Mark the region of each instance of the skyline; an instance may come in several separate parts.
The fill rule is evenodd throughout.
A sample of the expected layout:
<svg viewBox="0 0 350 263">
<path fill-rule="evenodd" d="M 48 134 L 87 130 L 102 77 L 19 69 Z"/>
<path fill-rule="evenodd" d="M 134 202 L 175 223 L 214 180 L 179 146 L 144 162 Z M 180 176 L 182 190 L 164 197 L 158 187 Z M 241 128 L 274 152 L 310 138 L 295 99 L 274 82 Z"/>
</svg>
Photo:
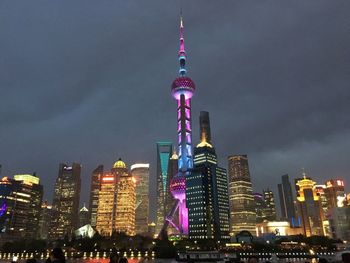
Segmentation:
<svg viewBox="0 0 350 263">
<path fill-rule="evenodd" d="M 145 14 L 136 21 L 126 15 L 137 12 L 136 8 L 142 5 L 120 3 L 110 10 L 106 6 L 95 9 L 91 6 L 78 13 L 78 9 L 63 10 L 58 4 L 47 14 L 39 13 L 42 7 L 29 5 L 15 13 L 8 11 L 17 4 L 1 4 L 5 21 L 4 43 L 0 43 L 0 49 L 5 55 L 0 65 L 0 87 L 5 87 L 1 109 L 0 152 L 3 175 L 36 172 L 45 186 L 45 198 L 51 200 L 59 162 L 82 162 L 82 189 L 88 189 L 92 172 L 100 163 L 109 169 L 120 156 L 129 166 L 134 163 L 151 163 L 150 181 L 155 183 L 156 153 L 156 141 L 176 141 L 175 104 L 169 93 L 172 80 L 176 77 L 177 26 L 179 5 L 173 3 L 165 5 L 154 0 L 165 11 L 159 17 Z M 280 3 L 277 7 L 268 3 L 258 4 L 241 3 L 234 9 L 235 5 L 227 2 L 224 9 L 205 1 L 203 15 L 196 14 L 195 3 L 187 4 L 184 13 L 186 20 L 186 44 L 189 54 L 188 70 L 199 88 L 193 103 L 193 143 L 199 142 L 198 117 L 201 110 L 210 111 L 214 141 L 221 164 L 227 168 L 227 156 L 234 154 L 248 154 L 254 192 L 269 186 L 277 196 L 277 184 L 283 174 L 288 173 L 292 179 L 301 174 L 303 166 L 313 180 L 323 183 L 328 179 L 339 177 L 346 179 L 349 169 L 346 163 L 350 144 L 348 116 L 350 112 L 347 68 L 349 64 L 345 58 L 350 55 L 346 47 L 350 41 L 346 33 L 346 8 L 338 9 L 342 3 L 315 2 L 308 3 Z M 258 7 L 265 7 L 257 18 L 249 11 Z M 287 40 L 298 33 L 301 41 L 291 44 Z M 82 202 L 88 203 L 88 192 L 82 192 Z M 125 8 L 126 14 L 119 10 L 120 17 L 114 13 L 118 7 Z M 273 186 L 266 184 L 266 178 L 277 181 Z M 29 25 L 23 32 L 21 26 L 27 18 Z M 231 10 L 236 10 L 232 17 L 227 17 Z M 78 16 L 77 22 L 70 20 L 74 15 Z M 335 11 L 345 13 L 333 17 Z M 153 9 L 147 5 L 145 13 Z M 38 23 L 42 20 L 50 24 Z M 34 36 L 26 39 L 30 33 Z"/>
</svg>

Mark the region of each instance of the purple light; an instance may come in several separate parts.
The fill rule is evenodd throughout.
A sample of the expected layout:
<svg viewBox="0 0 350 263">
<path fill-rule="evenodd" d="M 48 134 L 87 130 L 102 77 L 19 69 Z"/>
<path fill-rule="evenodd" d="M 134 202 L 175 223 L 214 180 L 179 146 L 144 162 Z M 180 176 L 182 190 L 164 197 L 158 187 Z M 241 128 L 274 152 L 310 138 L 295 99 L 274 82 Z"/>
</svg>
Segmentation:
<svg viewBox="0 0 350 263">
<path fill-rule="evenodd" d="M 4 202 L 0 209 L 0 217 L 1 217 L 5 214 L 7 207 L 6 203 Z"/>
<path fill-rule="evenodd" d="M 195 91 L 195 85 L 191 78 L 186 77 L 186 71 L 185 67 L 186 63 L 186 55 L 184 43 L 184 37 L 183 33 L 184 29 L 183 22 L 181 16 L 180 27 L 180 46 L 178 56 L 180 67 L 179 72 L 180 76 L 173 81 L 171 89 L 172 95 L 177 101 L 177 117 L 178 125 L 177 129 L 178 137 L 178 163 L 179 173 L 173 177 L 170 183 L 170 190 L 174 198 L 178 200 L 179 228 L 181 234 L 188 234 L 188 210 L 186 207 L 186 183 L 185 176 L 187 171 L 188 173 L 193 166 L 191 140 L 191 99 Z"/>
<path fill-rule="evenodd" d="M 179 172 L 180 173 L 176 174 L 171 181 L 170 186 L 170 190 L 172 194 L 175 199 L 179 200 L 179 205 L 178 209 L 179 215 L 179 225 L 182 230 L 183 235 L 188 233 L 188 210 L 186 207 L 186 183 L 185 176 L 183 173 Z"/>
</svg>

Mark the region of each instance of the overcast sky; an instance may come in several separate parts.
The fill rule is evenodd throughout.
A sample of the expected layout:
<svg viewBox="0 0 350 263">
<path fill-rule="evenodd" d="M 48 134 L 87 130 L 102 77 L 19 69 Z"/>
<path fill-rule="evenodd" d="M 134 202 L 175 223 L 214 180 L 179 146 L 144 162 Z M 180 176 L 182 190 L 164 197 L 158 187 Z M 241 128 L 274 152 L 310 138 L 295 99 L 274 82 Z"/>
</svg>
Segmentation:
<svg viewBox="0 0 350 263">
<path fill-rule="evenodd" d="M 177 51 L 178 42 L 179 11 L 182 4 L 184 17 L 188 75 L 195 81 L 197 87 L 193 102 L 193 142 L 199 141 L 198 120 L 199 110 L 210 111 L 213 141 L 222 166 L 227 168 L 227 156 L 234 154 L 248 154 L 254 190 L 259 192 L 268 187 L 275 191 L 281 175 L 287 173 L 293 178 L 300 175 L 302 167 L 319 184 L 332 177 L 346 179 L 348 190 L 350 183 L 350 0 L 271 1 L 195 0 L 182 2 L 158 0 L 136 1 L 0 1 L 0 162 L 3 167 L 2 175 L 37 172 L 45 188 L 45 197 L 51 201 L 54 182 L 57 176 L 59 162 L 82 162 L 82 202 L 88 203 L 88 194 L 91 172 L 98 164 L 104 164 L 107 170 L 120 156 L 128 165 L 138 162 L 149 162 L 151 166 L 152 198 L 155 194 L 156 141 L 176 140 L 176 104 L 170 93 L 170 86 L 178 71 Z"/>
</svg>

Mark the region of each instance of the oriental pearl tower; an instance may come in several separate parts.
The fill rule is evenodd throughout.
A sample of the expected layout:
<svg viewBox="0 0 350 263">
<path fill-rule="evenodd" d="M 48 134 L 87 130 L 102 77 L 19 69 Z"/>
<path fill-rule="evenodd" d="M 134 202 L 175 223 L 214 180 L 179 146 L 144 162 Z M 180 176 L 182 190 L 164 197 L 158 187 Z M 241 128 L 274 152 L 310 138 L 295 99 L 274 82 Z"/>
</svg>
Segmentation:
<svg viewBox="0 0 350 263">
<path fill-rule="evenodd" d="M 178 172 L 171 181 L 170 186 L 170 190 L 173 196 L 177 201 L 175 206 L 167 218 L 168 222 L 175 226 L 172 220 L 174 214 L 178 209 L 178 224 L 177 228 L 180 233 L 185 235 L 188 234 L 188 210 L 186 207 L 186 178 L 193 167 L 192 146 L 191 108 L 191 99 L 195 90 L 195 85 L 191 78 L 186 76 L 187 71 L 185 67 L 186 61 L 186 55 L 184 43 L 184 28 L 182 16 L 180 18 L 180 46 L 178 54 L 178 58 L 180 66 L 179 71 L 179 76 L 173 81 L 171 89 L 172 96 L 174 97 L 177 102 L 177 120 L 178 150 Z"/>
</svg>

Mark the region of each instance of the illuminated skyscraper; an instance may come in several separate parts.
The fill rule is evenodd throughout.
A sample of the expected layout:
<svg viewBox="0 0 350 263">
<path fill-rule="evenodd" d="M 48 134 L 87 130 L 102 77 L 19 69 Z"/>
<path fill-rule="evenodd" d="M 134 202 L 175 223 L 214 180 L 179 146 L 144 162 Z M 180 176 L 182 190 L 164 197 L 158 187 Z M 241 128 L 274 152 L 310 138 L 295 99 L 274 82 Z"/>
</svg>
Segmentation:
<svg viewBox="0 0 350 263">
<path fill-rule="evenodd" d="M 301 220 L 301 225 L 303 229 L 304 233 L 307 237 L 314 235 L 324 235 L 323 229 L 322 222 L 323 215 L 322 214 L 322 209 L 320 199 L 315 187 L 316 183 L 309 178 L 303 172 L 303 178 L 296 179 L 297 201 L 298 214 Z"/>
<path fill-rule="evenodd" d="M 130 174 L 126 165 L 120 158 L 119 160 L 114 163 L 110 173 L 105 173 L 101 176 L 100 187 L 98 198 L 98 205 L 96 221 L 96 229 L 102 236 L 110 236 L 114 232 L 123 232 L 129 235 L 135 235 L 135 204 L 136 206 L 135 179 Z"/>
<path fill-rule="evenodd" d="M 110 173 L 106 173 L 101 176 L 100 189 L 98 196 L 98 207 L 96 217 L 96 230 L 103 236 L 110 236 L 115 229 L 116 212 L 117 196 L 117 186 L 116 179 L 115 175 Z"/>
<path fill-rule="evenodd" d="M 41 205 L 43 193 L 43 188 L 38 177 L 28 174 L 22 174 L 20 175 L 15 175 L 13 180 L 7 177 L 2 178 L 0 182 L 0 236 L 2 240 L 12 240 L 24 238 L 30 239 L 34 239 L 38 238 L 39 230 L 39 224 L 41 209 Z"/>
<path fill-rule="evenodd" d="M 169 167 L 169 163 L 172 152 L 172 143 L 168 142 L 158 142 L 157 145 L 157 201 L 156 206 L 157 204 L 156 227 L 155 232 L 158 234 L 161 230 L 164 224 L 166 217 L 167 210 L 166 209 L 166 203 L 169 198 L 171 194 L 169 190 L 169 173 L 168 175 Z"/>
<path fill-rule="evenodd" d="M 48 202 L 46 201 L 44 202 L 43 202 L 41 206 L 41 210 L 39 224 L 39 231 L 38 238 L 41 239 L 47 240 L 49 236 L 50 225 L 53 217 L 52 209 L 52 205 L 48 204 Z"/>
<path fill-rule="evenodd" d="M 299 221 L 296 216 L 296 209 L 295 209 L 293 193 L 291 185 L 288 174 L 286 174 L 282 176 L 282 183 L 278 184 L 279 198 L 281 207 L 281 211 L 282 219 L 287 220 L 289 221 L 292 227 L 298 226 L 300 225 Z"/>
<path fill-rule="evenodd" d="M 244 230 L 249 231 L 252 235 L 256 235 L 256 218 L 255 205 L 254 198 L 252 190 L 252 182 L 251 184 L 247 155 L 234 155 L 228 157 L 229 196 L 230 204 L 230 215 L 231 235 L 235 235 Z"/>
<path fill-rule="evenodd" d="M 149 213 L 149 164 L 135 164 L 131 166 L 131 176 L 135 179 L 136 183 L 136 203 L 135 230 L 136 234 L 147 235 L 148 231 Z"/>
<path fill-rule="evenodd" d="M 100 187 L 101 179 L 104 169 L 103 165 L 99 165 L 92 173 L 91 179 L 90 192 L 89 212 L 90 216 L 90 223 L 92 227 L 96 227 L 96 223 L 98 204 Z"/>
<path fill-rule="evenodd" d="M 226 170 L 217 165 L 217 156 L 211 142 L 209 116 L 208 112 L 200 112 L 200 133 L 201 141 L 194 150 L 194 168 L 186 177 L 186 202 L 188 210 L 189 226 L 189 238 L 195 240 L 204 240 L 211 239 L 217 241 L 229 239 L 229 207 L 227 181 L 227 177 Z"/>
<path fill-rule="evenodd" d="M 327 202 L 328 207 L 328 211 L 336 207 L 343 207 L 344 205 L 343 203 L 345 199 L 344 182 L 343 180 L 339 179 L 331 179 L 327 181 L 326 180 L 325 194 Z"/>
<path fill-rule="evenodd" d="M 50 231 L 50 239 L 56 239 L 61 238 L 67 235 L 69 236 L 73 234 L 74 230 L 78 228 L 79 221 L 78 219 L 79 205 L 81 185 L 81 165 L 77 163 L 73 163 L 72 166 L 68 166 L 62 163 L 59 166 L 59 171 L 58 176 L 56 180 L 54 191 L 53 206 L 54 214 L 52 224 Z"/>
<path fill-rule="evenodd" d="M 276 219 L 276 213 L 274 196 L 272 191 L 268 189 L 267 189 L 263 191 L 263 193 L 264 201 L 266 205 L 264 213 L 265 215 L 265 219 L 268 221 L 275 221 Z"/>
<path fill-rule="evenodd" d="M 256 221 L 257 223 L 261 223 L 266 219 L 265 214 L 266 204 L 263 195 L 259 193 L 255 193 L 253 194 L 255 202 Z"/>
<path fill-rule="evenodd" d="M 128 170 L 126 165 L 120 158 L 115 164 L 112 170 L 118 177 L 117 182 L 117 200 L 116 209 L 115 232 L 123 232 L 131 236 L 135 235 L 135 219 L 136 197 L 136 190 L 135 192 L 136 184 L 135 179 L 131 175 Z"/>
</svg>

